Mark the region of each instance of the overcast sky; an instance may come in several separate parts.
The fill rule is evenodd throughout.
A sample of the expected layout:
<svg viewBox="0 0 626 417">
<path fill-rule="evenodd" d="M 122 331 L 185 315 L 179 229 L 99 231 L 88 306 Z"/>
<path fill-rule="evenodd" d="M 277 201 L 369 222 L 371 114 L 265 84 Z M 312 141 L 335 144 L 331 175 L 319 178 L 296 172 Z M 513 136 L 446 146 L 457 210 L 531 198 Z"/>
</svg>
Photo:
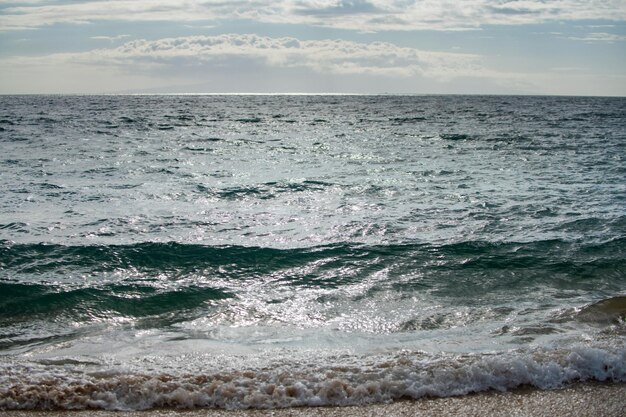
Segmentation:
<svg viewBox="0 0 626 417">
<path fill-rule="evenodd" d="M 176 93 L 424 93 L 615 95 L 626 96 L 626 0 L 300 0 L 248 1 L 136 0 L 132 1 L 0 0 L 0 93 Z"/>
</svg>

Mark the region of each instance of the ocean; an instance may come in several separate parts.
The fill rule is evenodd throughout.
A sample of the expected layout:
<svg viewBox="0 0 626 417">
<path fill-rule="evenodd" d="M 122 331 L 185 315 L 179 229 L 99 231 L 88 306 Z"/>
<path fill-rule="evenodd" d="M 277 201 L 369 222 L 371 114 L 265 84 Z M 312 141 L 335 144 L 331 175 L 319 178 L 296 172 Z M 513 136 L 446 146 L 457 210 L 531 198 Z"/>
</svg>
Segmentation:
<svg viewBox="0 0 626 417">
<path fill-rule="evenodd" d="M 132 410 L 213 407 L 230 409 L 365 404 L 527 387 L 554 389 L 579 381 L 626 381 L 626 98 L 493 96 L 174 95 L 104 96 L 0 96 L 0 409 L 87 409 Z"/>
</svg>

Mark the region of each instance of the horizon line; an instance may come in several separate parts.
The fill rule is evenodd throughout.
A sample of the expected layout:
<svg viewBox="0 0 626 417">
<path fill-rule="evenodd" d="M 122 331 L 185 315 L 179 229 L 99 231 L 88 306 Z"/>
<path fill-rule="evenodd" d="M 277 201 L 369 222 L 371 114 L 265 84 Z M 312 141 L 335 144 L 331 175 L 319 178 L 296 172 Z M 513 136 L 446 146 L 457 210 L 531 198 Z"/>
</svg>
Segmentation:
<svg viewBox="0 0 626 417">
<path fill-rule="evenodd" d="M 189 93 L 181 92 L 159 93 L 150 93 L 146 92 L 142 93 L 123 92 L 113 93 L 6 93 L 0 92 L 0 96 L 425 96 L 482 96 L 505 97 L 561 97 L 614 98 L 626 98 L 626 95 L 604 95 L 582 94 L 552 94 L 530 93 L 516 93 L 512 94 L 502 93 L 392 93 L 388 92 L 378 93 L 345 93 L 323 92 L 309 93 L 311 92 L 266 92 L 262 93 L 256 92 L 209 92 Z"/>
</svg>

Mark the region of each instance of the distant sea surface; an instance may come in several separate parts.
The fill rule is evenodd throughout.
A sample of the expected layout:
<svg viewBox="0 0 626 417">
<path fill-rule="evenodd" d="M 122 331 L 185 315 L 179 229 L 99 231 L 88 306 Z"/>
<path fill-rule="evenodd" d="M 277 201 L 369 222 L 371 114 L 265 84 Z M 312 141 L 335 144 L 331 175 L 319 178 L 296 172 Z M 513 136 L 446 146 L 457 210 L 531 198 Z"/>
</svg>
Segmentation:
<svg viewBox="0 0 626 417">
<path fill-rule="evenodd" d="M 430 396 L 446 396 L 527 386 L 549 389 L 584 380 L 626 381 L 626 98 L 475 96 L 0 96 L 0 409 L 86 409 L 136 410 L 165 407 L 269 408 L 273 407 L 364 404 Z"/>
</svg>

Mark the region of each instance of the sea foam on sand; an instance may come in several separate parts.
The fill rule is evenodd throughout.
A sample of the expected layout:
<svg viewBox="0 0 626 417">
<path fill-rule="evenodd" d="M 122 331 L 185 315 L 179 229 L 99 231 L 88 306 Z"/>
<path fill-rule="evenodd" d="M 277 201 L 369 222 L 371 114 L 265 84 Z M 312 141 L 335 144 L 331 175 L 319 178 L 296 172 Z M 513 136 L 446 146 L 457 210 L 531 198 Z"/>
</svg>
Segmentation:
<svg viewBox="0 0 626 417">
<path fill-rule="evenodd" d="M 56 417 L 145 417 L 149 416 L 164 417 L 230 417 L 237 416 L 260 417 L 270 416 L 277 417 L 360 417 L 379 416 L 396 417 L 481 416 L 512 416 L 555 417 L 566 416 L 589 417 L 621 417 L 626 415 L 626 383 L 579 383 L 562 389 L 550 390 L 520 389 L 510 392 L 487 392 L 471 395 L 411 401 L 402 401 L 386 404 L 352 407 L 305 407 L 265 410 L 237 410 L 231 411 L 211 409 L 180 410 L 162 409 L 126 412 L 102 411 L 4 411 L 0 415 L 10 417 L 40 417 L 44 415 Z"/>
</svg>

